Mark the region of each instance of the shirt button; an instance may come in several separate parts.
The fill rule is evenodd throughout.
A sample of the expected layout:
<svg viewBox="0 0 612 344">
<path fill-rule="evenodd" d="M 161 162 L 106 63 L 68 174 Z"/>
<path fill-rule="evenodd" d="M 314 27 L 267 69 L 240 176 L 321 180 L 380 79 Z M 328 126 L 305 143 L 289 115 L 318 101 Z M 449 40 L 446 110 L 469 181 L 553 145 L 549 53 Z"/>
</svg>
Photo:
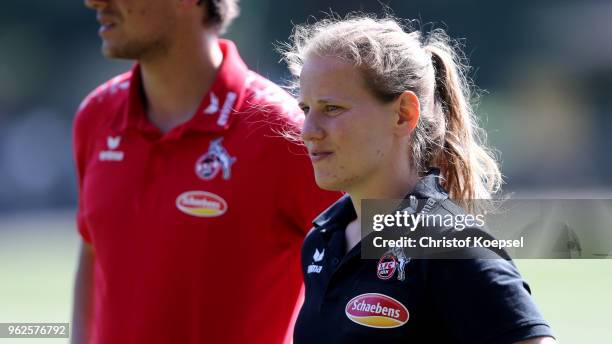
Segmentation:
<svg viewBox="0 0 612 344">
<path fill-rule="evenodd" d="M 339 263 L 339 259 L 335 257 L 334 257 L 331 262 L 333 266 L 334 265 L 337 265 Z"/>
</svg>

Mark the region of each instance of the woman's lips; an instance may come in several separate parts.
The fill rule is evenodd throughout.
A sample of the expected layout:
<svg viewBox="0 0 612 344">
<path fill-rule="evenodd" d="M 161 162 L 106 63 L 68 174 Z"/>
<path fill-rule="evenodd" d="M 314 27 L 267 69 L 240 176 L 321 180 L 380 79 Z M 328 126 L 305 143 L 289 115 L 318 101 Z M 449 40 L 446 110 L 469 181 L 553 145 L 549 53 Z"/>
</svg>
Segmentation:
<svg viewBox="0 0 612 344">
<path fill-rule="evenodd" d="M 311 152 L 310 155 L 311 160 L 314 164 L 314 162 L 318 162 L 322 160 L 327 158 L 333 154 L 332 152 Z"/>
</svg>

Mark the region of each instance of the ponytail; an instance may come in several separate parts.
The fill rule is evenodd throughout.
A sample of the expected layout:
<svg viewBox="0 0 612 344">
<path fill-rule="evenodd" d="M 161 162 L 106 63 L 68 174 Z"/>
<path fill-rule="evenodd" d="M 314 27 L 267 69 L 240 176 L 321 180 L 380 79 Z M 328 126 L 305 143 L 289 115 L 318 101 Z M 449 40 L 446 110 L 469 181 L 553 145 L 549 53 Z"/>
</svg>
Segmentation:
<svg viewBox="0 0 612 344">
<path fill-rule="evenodd" d="M 500 189 L 502 181 L 501 173 L 493 154 L 483 143 L 486 138 L 485 133 L 478 125 L 471 104 L 471 87 L 464 71 L 466 67 L 454 50 L 448 43 L 448 39 L 442 32 L 433 32 L 425 50 L 431 54 L 431 61 L 434 72 L 435 85 L 434 90 L 434 111 L 442 114 L 442 122 L 445 126 L 441 147 L 430 157 L 429 164 L 440 168 L 443 179 L 442 184 L 449 193 L 450 197 L 454 199 L 463 206 L 471 210 L 482 207 L 476 206 L 473 201 L 481 199 L 488 199 Z"/>
</svg>

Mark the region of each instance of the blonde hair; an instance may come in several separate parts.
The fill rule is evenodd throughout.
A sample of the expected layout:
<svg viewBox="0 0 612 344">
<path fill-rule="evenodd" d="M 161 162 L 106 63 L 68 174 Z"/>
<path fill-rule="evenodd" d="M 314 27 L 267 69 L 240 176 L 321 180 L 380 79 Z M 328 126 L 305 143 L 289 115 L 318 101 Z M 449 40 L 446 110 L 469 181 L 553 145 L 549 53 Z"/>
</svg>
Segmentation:
<svg viewBox="0 0 612 344">
<path fill-rule="evenodd" d="M 484 130 L 478 125 L 474 111 L 472 85 L 466 74 L 468 66 L 457 43 L 453 41 L 440 29 L 433 30 L 425 37 L 420 31 L 412 29 L 410 23 L 404 23 L 390 16 L 378 18 L 361 14 L 352 14 L 343 19 L 333 18 L 321 20 L 313 24 L 299 25 L 295 27 L 289 43 L 279 48 L 295 80 L 293 86 L 297 90 L 298 80 L 305 59 L 310 55 L 331 56 L 341 58 L 352 63 L 362 72 L 367 86 L 379 100 L 386 102 L 394 100 L 404 91 L 413 91 L 420 101 L 421 111 L 417 126 L 412 136 L 411 160 L 419 173 L 423 173 L 428 167 L 437 167 L 441 169 L 442 186 L 449 192 L 449 196 L 468 209 L 474 210 L 473 200 L 488 199 L 501 188 L 502 178 L 494 153 L 485 145 L 486 137 Z"/>
</svg>

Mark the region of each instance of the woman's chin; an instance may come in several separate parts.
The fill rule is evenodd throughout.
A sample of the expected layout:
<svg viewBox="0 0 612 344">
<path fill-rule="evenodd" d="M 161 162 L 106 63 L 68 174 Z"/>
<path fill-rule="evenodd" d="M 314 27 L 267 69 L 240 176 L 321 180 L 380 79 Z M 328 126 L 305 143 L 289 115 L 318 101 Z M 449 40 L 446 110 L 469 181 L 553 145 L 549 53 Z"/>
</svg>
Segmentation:
<svg viewBox="0 0 612 344">
<path fill-rule="evenodd" d="M 315 174 L 315 179 L 316 183 L 321 189 L 329 191 L 338 191 L 342 192 L 346 191 L 348 184 L 345 179 L 341 179 L 336 176 L 323 175 Z"/>
<path fill-rule="evenodd" d="M 328 178 L 330 177 L 322 178 L 317 176 L 316 178 L 315 176 L 316 183 L 318 187 L 324 190 L 331 191 L 342 191 L 340 187 L 340 183 L 334 178 Z"/>
</svg>

